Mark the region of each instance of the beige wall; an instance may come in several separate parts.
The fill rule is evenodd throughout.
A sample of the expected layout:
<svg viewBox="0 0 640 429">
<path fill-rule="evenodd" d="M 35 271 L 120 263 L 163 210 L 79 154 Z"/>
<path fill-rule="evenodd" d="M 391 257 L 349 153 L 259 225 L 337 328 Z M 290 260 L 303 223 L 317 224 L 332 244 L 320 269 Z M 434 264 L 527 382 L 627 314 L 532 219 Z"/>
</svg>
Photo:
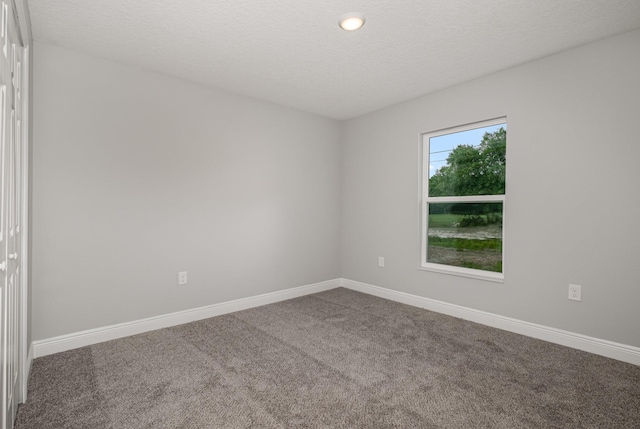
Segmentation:
<svg viewBox="0 0 640 429">
<path fill-rule="evenodd" d="M 35 45 L 34 74 L 32 300 L 33 341 L 312 283 L 339 277 L 338 239 L 340 163 L 339 122 L 216 90 L 39 43 Z M 187 270 L 189 285 L 177 287 L 177 272 Z"/>
<path fill-rule="evenodd" d="M 640 135 L 637 124 L 640 117 L 640 30 L 555 55 L 354 119 L 346 124 L 343 144 L 342 223 L 342 277 L 560 329 L 640 347 L 640 191 Z M 507 170 L 507 193 L 505 207 L 505 280 L 502 284 L 418 270 L 420 247 L 419 228 L 420 133 L 502 116 L 508 117 Z M 582 284 L 582 303 L 567 300 L 568 283 Z M 386 257 L 386 268 L 377 267 L 378 255 Z"/>
</svg>

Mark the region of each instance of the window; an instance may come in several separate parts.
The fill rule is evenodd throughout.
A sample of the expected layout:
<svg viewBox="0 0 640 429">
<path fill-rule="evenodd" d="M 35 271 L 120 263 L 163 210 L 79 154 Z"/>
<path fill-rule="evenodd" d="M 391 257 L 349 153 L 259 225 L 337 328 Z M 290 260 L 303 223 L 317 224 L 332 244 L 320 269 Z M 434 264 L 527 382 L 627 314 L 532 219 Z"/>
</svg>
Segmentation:
<svg viewBox="0 0 640 429">
<path fill-rule="evenodd" d="M 466 276 L 498 281 L 503 280 L 503 225 L 504 215 L 507 123 L 506 117 L 423 134 L 422 225 L 421 268 Z"/>
</svg>

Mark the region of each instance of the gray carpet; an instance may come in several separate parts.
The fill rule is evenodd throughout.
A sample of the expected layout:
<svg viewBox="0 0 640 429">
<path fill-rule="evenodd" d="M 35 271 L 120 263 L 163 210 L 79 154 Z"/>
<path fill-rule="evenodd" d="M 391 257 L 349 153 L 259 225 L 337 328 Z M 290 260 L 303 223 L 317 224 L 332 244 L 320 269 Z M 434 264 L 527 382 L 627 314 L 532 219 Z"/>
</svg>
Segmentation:
<svg viewBox="0 0 640 429">
<path fill-rule="evenodd" d="M 121 428 L 561 428 L 640 428 L 640 367 L 340 288 L 321 293 L 44 357 L 34 360 L 27 404 L 20 405 L 16 428 Z"/>
</svg>

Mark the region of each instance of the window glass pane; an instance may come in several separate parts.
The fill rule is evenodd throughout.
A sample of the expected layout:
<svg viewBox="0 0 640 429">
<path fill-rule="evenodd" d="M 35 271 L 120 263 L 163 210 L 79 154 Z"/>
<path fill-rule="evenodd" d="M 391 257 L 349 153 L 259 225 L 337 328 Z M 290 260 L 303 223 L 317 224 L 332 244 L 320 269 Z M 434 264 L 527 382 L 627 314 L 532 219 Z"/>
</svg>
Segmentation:
<svg viewBox="0 0 640 429">
<path fill-rule="evenodd" d="M 464 131 L 429 137 L 429 197 L 452 196 L 489 195 L 501 195 L 505 193 L 506 135 L 506 123 Z"/>
<path fill-rule="evenodd" d="M 503 206 L 502 202 L 494 203 L 428 203 L 427 262 L 498 272 L 502 272 L 502 228 Z"/>
</svg>

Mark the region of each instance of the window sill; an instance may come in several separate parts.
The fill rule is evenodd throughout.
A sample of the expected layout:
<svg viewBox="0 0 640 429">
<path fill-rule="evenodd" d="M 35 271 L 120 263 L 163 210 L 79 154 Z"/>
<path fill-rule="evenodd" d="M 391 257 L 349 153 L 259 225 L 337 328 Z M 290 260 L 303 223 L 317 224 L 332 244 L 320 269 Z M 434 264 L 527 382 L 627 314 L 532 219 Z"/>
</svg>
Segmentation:
<svg viewBox="0 0 640 429">
<path fill-rule="evenodd" d="M 500 283 L 504 283 L 504 274 L 500 273 L 474 269 L 450 266 L 430 263 L 426 263 L 418 267 L 419 270 L 441 273 L 442 274 L 447 274 L 464 277 Z"/>
</svg>

